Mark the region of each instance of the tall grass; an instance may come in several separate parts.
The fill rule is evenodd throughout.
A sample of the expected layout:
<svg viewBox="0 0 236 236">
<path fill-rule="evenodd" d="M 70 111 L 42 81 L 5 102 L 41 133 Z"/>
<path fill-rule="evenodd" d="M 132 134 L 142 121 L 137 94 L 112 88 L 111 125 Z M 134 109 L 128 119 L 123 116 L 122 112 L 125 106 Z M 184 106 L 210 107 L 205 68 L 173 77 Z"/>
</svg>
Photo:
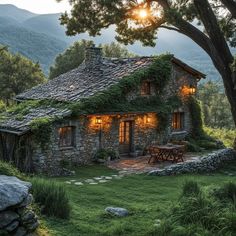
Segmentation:
<svg viewBox="0 0 236 236">
<path fill-rule="evenodd" d="M 178 203 L 170 209 L 170 211 L 166 218 L 165 218 L 151 235 L 167 236 L 168 235 L 181 235 L 185 236 L 196 235 L 214 235 L 218 236 L 223 235 L 236 235 L 236 210 L 235 206 L 236 184 L 232 183 L 227 183 L 217 189 L 205 191 L 199 187 L 198 183 L 194 181 L 189 181 L 184 184 L 181 196 Z"/>
<path fill-rule="evenodd" d="M 70 209 L 69 199 L 63 185 L 55 182 L 39 178 L 34 178 L 31 180 L 32 184 L 32 193 L 34 197 L 36 203 L 40 205 L 42 213 L 48 216 L 51 216 L 60 218 L 64 219 L 68 219 L 70 215 L 71 207 Z"/>
<path fill-rule="evenodd" d="M 20 179 L 24 179 L 25 177 L 17 168 L 13 166 L 9 163 L 1 161 L 0 162 L 0 175 L 14 176 L 20 178 Z"/>
</svg>

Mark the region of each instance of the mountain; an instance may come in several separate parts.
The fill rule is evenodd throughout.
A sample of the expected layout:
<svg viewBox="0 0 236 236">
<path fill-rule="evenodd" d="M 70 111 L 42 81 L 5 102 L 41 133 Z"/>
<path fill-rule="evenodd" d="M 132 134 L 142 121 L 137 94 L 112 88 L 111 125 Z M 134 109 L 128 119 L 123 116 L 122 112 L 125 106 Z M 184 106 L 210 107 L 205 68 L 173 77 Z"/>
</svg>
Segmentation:
<svg viewBox="0 0 236 236">
<path fill-rule="evenodd" d="M 2 17 L 6 17 L 11 18 L 16 21 L 18 22 L 22 22 L 28 19 L 37 15 L 38 14 L 33 13 L 23 9 L 20 9 L 13 5 L 9 4 L 1 4 L 0 7 L 0 16 Z"/>
<path fill-rule="evenodd" d="M 96 44 L 105 43 L 109 43 L 115 40 L 115 36 L 116 34 L 114 26 L 102 31 L 101 36 L 91 38 L 86 34 L 80 34 L 79 36 L 71 37 L 66 36 L 64 26 L 61 26 L 59 20 L 60 14 L 35 14 L 23 9 L 20 9 L 12 5 L 0 5 L 0 44 L 8 45 L 12 51 L 20 53 L 35 61 L 39 61 L 46 73 L 48 73 L 49 67 L 52 65 L 56 55 L 64 51 L 72 43 L 77 40 L 84 39 L 92 39 Z M 143 55 L 152 55 L 167 52 L 171 53 L 185 62 L 208 75 L 208 79 L 219 80 L 220 76 L 214 67 L 208 55 L 190 39 L 176 32 L 161 29 L 158 33 L 157 45 L 154 48 L 150 47 L 144 47 L 139 43 L 127 46 L 129 50 L 136 54 Z"/>
<path fill-rule="evenodd" d="M 27 29 L 22 22 L 22 20 L 26 19 L 26 15 L 25 17 L 19 14 L 18 15 L 18 20 L 12 18 L 7 16 L 4 17 L 0 16 L 0 44 L 9 46 L 9 49 L 14 52 L 17 52 L 27 57 L 36 62 L 40 62 L 43 69 L 46 74 L 49 72 L 49 68 L 53 63 L 56 56 L 63 51 L 67 47 L 67 43 L 63 41 L 46 34 L 40 33 Z M 15 8 L 8 8 L 9 14 L 13 14 L 15 11 Z M 32 16 L 26 11 L 28 17 Z M 13 9 L 14 11 L 12 13 L 9 9 Z M 2 10 L 0 4 L 0 13 Z M 25 11 L 23 11 L 24 16 Z"/>
</svg>

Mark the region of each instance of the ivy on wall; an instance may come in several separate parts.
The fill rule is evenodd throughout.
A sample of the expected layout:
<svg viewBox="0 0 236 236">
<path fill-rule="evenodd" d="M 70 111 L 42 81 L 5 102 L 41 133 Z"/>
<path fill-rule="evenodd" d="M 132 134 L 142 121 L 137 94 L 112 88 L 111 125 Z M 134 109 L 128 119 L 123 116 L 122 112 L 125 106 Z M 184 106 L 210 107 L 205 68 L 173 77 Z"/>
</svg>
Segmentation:
<svg viewBox="0 0 236 236">
<path fill-rule="evenodd" d="M 116 84 L 101 92 L 96 93 L 94 96 L 88 98 L 82 99 L 78 102 L 60 102 L 52 100 L 47 100 L 27 101 L 17 105 L 9 109 L 8 113 L 15 114 L 16 119 L 24 119 L 24 116 L 28 114 L 32 108 L 54 107 L 64 109 L 66 108 L 72 111 L 72 116 L 100 113 L 113 112 L 158 112 L 159 124 L 158 130 L 163 130 L 168 124 L 168 117 L 172 110 L 180 106 L 181 102 L 177 95 L 165 100 L 162 98 L 163 92 L 171 76 L 171 71 L 172 67 L 171 60 L 174 56 L 169 54 L 166 55 L 162 55 L 155 57 L 152 64 L 146 68 L 137 71 L 130 75 L 123 78 Z M 52 123 L 61 119 L 61 117 L 46 117 L 34 119 L 30 124 L 30 127 L 36 139 L 41 145 L 43 147 L 50 142 L 50 136 L 52 129 Z M 147 97 L 138 97 L 131 101 L 127 101 L 127 94 L 131 91 L 139 88 L 144 80 L 152 81 L 157 90 L 156 95 Z"/>
</svg>

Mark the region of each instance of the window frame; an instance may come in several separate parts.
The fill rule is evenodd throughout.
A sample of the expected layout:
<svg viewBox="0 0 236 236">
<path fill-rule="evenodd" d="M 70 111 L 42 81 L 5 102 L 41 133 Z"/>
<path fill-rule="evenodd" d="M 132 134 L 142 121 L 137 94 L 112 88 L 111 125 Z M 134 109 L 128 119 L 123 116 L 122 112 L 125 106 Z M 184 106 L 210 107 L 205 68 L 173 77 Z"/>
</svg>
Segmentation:
<svg viewBox="0 0 236 236">
<path fill-rule="evenodd" d="M 146 80 L 142 82 L 141 85 L 140 92 L 142 97 L 143 96 L 150 96 L 151 94 L 151 81 Z"/>
<path fill-rule="evenodd" d="M 72 148 L 75 147 L 75 126 L 63 126 L 58 128 L 58 145 L 60 149 L 68 148 Z M 62 137 L 62 132 L 64 132 L 64 134 Z M 69 143 L 68 141 L 69 139 Z"/>
<path fill-rule="evenodd" d="M 185 128 L 185 112 L 175 112 L 173 113 L 172 114 L 172 130 L 175 131 L 183 131 Z"/>
</svg>

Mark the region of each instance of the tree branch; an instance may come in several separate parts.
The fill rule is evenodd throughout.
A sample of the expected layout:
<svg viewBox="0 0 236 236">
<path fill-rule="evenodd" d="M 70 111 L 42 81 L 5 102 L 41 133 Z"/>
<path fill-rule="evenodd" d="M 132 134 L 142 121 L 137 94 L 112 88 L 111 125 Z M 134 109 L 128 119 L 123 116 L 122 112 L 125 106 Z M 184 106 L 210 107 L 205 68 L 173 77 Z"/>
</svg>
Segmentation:
<svg viewBox="0 0 236 236">
<path fill-rule="evenodd" d="M 174 27 L 161 25 L 159 28 L 164 28 L 169 30 L 176 31 L 180 33 L 182 32 L 177 28 Z"/>
</svg>

